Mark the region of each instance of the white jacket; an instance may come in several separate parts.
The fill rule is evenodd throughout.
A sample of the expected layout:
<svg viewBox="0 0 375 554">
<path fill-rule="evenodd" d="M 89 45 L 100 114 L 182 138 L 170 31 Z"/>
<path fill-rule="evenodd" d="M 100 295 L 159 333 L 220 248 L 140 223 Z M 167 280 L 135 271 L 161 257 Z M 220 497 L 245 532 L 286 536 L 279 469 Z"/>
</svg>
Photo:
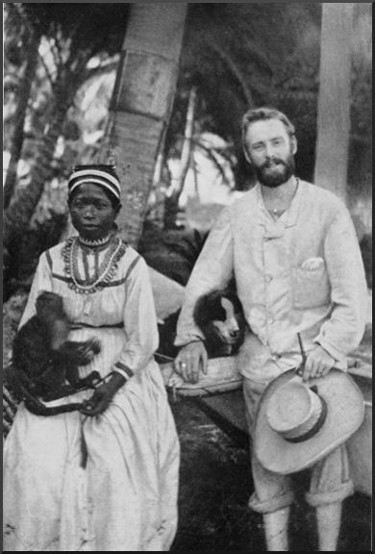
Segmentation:
<svg viewBox="0 0 375 554">
<path fill-rule="evenodd" d="M 367 289 L 362 259 L 352 220 L 346 206 L 331 192 L 300 180 L 297 192 L 288 210 L 275 222 L 264 206 L 260 185 L 256 186 L 231 206 L 223 208 L 197 261 L 186 289 L 185 300 L 178 323 L 176 345 L 181 346 L 203 335 L 195 325 L 192 315 L 197 298 L 208 291 L 226 286 L 231 277 L 235 277 L 237 289 L 251 331 L 242 350 L 242 360 L 239 368 L 244 376 L 257 381 L 267 380 L 292 367 L 300 364 L 301 358 L 297 334 L 301 333 L 306 352 L 317 342 L 337 360 L 336 367 L 346 369 L 346 355 L 359 345 L 364 332 L 367 309 Z"/>
</svg>

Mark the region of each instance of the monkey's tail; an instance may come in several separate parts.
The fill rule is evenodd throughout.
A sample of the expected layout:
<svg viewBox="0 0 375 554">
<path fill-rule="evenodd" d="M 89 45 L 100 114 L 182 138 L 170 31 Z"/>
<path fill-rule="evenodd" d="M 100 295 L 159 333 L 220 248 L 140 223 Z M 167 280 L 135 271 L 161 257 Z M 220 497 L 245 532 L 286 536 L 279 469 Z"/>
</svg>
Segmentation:
<svg viewBox="0 0 375 554">
<path fill-rule="evenodd" d="M 75 411 L 81 409 L 83 405 L 82 403 L 73 403 L 52 407 L 46 407 L 43 403 L 39 402 L 30 402 L 25 398 L 25 406 L 29 411 L 35 415 L 46 416 L 52 416 L 64 413 Z"/>
<path fill-rule="evenodd" d="M 24 397 L 24 402 L 26 409 L 35 415 L 46 416 L 51 416 L 74 411 L 81 409 L 83 405 L 82 403 L 75 403 L 65 404 L 58 406 L 51 407 L 47 406 L 36 397 L 29 392 L 25 387 L 21 385 L 22 390 Z"/>
</svg>

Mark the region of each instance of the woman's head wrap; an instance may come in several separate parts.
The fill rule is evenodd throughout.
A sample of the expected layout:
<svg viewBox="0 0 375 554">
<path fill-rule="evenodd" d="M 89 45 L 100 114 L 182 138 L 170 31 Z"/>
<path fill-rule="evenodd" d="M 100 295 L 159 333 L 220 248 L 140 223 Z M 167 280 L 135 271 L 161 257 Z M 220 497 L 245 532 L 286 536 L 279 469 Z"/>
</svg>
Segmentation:
<svg viewBox="0 0 375 554">
<path fill-rule="evenodd" d="M 73 192 L 80 186 L 84 184 L 94 184 L 100 186 L 108 192 L 116 197 L 117 201 L 120 201 L 121 195 L 121 189 L 119 179 L 116 173 L 114 165 L 104 165 L 92 164 L 90 165 L 79 165 L 74 167 L 68 182 L 68 198 L 70 198 Z"/>
</svg>

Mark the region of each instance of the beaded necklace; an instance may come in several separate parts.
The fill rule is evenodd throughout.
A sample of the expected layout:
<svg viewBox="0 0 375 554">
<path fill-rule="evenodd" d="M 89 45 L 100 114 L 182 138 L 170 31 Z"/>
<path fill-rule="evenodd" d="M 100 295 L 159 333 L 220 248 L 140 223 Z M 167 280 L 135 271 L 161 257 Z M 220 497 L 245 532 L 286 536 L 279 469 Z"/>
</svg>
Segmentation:
<svg viewBox="0 0 375 554">
<path fill-rule="evenodd" d="M 79 243 L 84 246 L 86 246 L 90 248 L 96 248 L 94 247 L 104 246 L 110 239 L 112 235 L 112 233 L 110 233 L 102 239 L 92 240 L 84 239 L 84 238 L 80 236 L 79 239 Z"/>
<path fill-rule="evenodd" d="M 81 239 L 77 236 L 69 238 L 63 248 L 62 254 L 65 264 L 65 273 L 70 281 L 69 288 L 80 294 L 91 294 L 103 288 L 104 284 L 109 283 L 114 277 L 119 261 L 126 251 L 127 245 L 120 237 L 112 237 L 108 242 L 108 248 L 100 265 L 95 270 L 95 276 L 91 279 L 83 279 L 80 274 L 78 263 L 78 255 Z M 85 281 L 87 284 L 81 284 Z"/>
</svg>

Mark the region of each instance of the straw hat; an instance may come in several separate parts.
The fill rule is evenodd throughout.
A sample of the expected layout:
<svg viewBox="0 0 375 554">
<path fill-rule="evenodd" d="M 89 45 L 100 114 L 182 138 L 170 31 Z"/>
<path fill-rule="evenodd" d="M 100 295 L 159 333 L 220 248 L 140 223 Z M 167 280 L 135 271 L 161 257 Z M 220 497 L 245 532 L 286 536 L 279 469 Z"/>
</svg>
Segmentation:
<svg viewBox="0 0 375 554">
<path fill-rule="evenodd" d="M 293 369 L 282 374 L 270 383 L 263 394 L 256 417 L 254 439 L 255 452 L 259 460 L 266 469 L 276 473 L 287 474 L 296 472 L 311 466 L 349 438 L 360 426 L 364 417 L 364 406 L 362 393 L 349 375 L 337 369 L 332 369 L 325 377 L 312 380 L 305 384 Z"/>
</svg>

